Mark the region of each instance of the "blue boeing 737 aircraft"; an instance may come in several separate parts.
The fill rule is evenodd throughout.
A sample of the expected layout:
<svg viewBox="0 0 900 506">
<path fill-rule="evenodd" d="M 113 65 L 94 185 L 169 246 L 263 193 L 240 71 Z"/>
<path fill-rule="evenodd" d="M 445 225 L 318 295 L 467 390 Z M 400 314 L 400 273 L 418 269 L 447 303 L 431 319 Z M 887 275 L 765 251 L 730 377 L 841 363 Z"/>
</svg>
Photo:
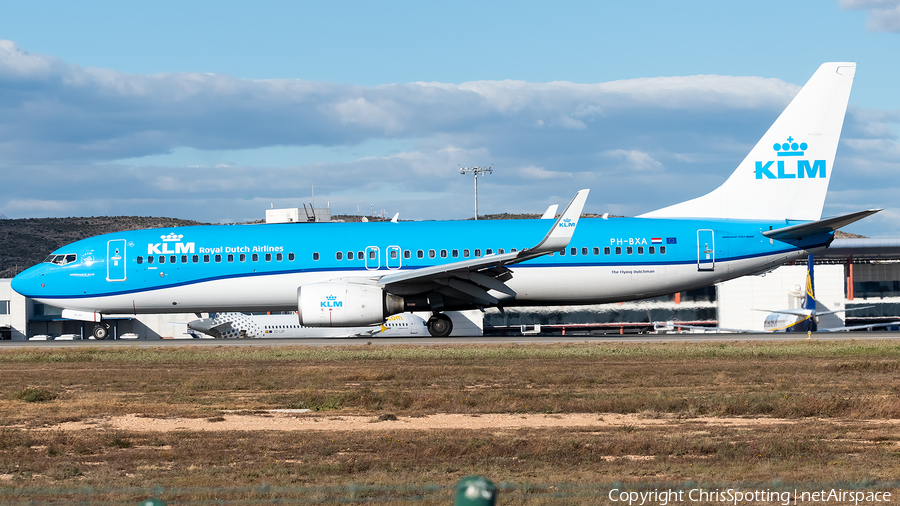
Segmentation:
<svg viewBox="0 0 900 506">
<path fill-rule="evenodd" d="M 119 232 L 79 241 L 56 250 L 46 261 L 19 274 L 11 283 L 17 293 L 63 309 L 63 317 L 96 322 L 94 337 L 104 338 L 108 330 L 102 315 L 159 312 L 297 311 L 300 326 L 362 326 L 381 323 L 390 315 L 411 311 L 431 311 L 427 329 L 434 336 L 448 336 L 453 325 L 443 312 L 493 306 L 591 304 L 646 298 L 699 287 L 772 268 L 829 246 L 836 229 L 878 211 L 869 210 L 822 220 L 821 214 L 856 67 L 854 63 L 824 63 L 723 185 L 701 197 L 632 218 L 579 220 L 588 192 L 581 190 L 550 228 L 547 220 L 276 224 L 190 227 Z"/>
</svg>

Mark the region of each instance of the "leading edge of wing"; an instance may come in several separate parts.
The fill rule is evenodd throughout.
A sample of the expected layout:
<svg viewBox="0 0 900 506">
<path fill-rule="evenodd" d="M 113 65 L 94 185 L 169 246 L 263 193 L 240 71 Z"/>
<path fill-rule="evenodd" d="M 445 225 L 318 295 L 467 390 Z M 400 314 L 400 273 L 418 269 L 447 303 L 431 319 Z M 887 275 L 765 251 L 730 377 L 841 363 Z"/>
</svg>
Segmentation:
<svg viewBox="0 0 900 506">
<path fill-rule="evenodd" d="M 575 196 L 541 241 L 536 246 L 517 252 L 489 255 L 478 258 L 412 270 L 395 272 L 376 278 L 378 285 L 429 279 L 454 272 L 465 272 L 479 270 L 491 267 L 517 263 L 561 250 L 567 247 L 574 233 L 590 189 L 584 189 L 577 192 Z"/>
</svg>

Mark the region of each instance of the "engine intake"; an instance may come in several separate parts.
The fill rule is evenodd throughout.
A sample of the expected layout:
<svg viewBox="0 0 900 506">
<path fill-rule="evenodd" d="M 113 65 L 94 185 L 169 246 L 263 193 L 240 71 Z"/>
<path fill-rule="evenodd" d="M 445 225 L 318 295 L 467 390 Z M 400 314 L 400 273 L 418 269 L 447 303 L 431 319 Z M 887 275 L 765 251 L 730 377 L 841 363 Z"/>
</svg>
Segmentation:
<svg viewBox="0 0 900 506">
<path fill-rule="evenodd" d="M 315 327 L 340 327 L 372 325 L 384 322 L 387 317 L 404 311 L 404 301 L 402 297 L 387 293 L 380 287 L 369 285 L 335 281 L 305 284 L 298 288 L 298 314 L 301 325 Z"/>
</svg>

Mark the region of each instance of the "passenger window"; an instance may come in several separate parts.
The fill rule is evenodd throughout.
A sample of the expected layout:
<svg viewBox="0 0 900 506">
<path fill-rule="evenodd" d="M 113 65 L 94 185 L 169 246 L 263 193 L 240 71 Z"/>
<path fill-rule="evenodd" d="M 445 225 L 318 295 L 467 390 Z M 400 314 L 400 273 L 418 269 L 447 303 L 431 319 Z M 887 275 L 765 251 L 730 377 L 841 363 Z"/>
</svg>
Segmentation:
<svg viewBox="0 0 900 506">
<path fill-rule="evenodd" d="M 259 256 L 257 253 L 253 253 L 251 257 L 251 259 L 253 262 L 257 262 L 259 260 Z"/>
<path fill-rule="evenodd" d="M 391 259 L 395 259 L 398 257 L 396 249 L 392 249 L 391 251 L 390 249 L 390 257 Z"/>
<path fill-rule="evenodd" d="M 152 264 L 154 263 L 155 257 L 151 256 L 148 256 L 147 260 L 148 264 Z"/>
<path fill-rule="evenodd" d="M 447 258 L 447 250 L 443 249 L 441 250 L 440 251 L 440 257 L 443 258 Z"/>
<path fill-rule="evenodd" d="M 592 250 L 593 255 L 598 255 L 600 254 L 599 247 L 593 247 L 593 252 Z M 609 252 L 605 253 L 608 254 L 608 253 Z"/>
<path fill-rule="evenodd" d="M 611 250 L 610 247 L 604 247 L 604 255 L 610 255 Z"/>
<path fill-rule="evenodd" d="M 455 249 L 454 248 L 451 252 L 451 256 L 454 258 L 457 258 L 459 255 L 459 250 Z"/>
<path fill-rule="evenodd" d="M 342 260 L 343 258 L 343 253 L 339 251 L 335 254 L 336 261 L 337 260 Z"/>
<path fill-rule="evenodd" d="M 204 263 L 209 263 L 210 261 L 210 256 L 207 254 L 203 256 L 203 259 Z"/>
<path fill-rule="evenodd" d="M 423 250 L 417 250 L 417 258 L 421 259 L 424 258 L 424 254 Z"/>
<path fill-rule="evenodd" d="M 498 254 L 504 254 L 505 250 L 503 248 L 499 248 L 501 249 L 498 249 Z"/>
<path fill-rule="evenodd" d="M 142 256 L 138 256 L 136 259 L 136 263 L 138 264 L 142 264 L 143 262 L 143 258 Z"/>
<path fill-rule="evenodd" d="M 512 248 L 511 247 L 510 252 L 516 252 L 517 250 L 516 248 Z"/>
<path fill-rule="evenodd" d="M 216 263 L 220 263 L 222 259 L 222 258 L 221 254 L 217 254 L 214 256 L 214 260 Z"/>
<path fill-rule="evenodd" d="M 639 246 L 637 249 L 637 253 L 640 255 L 644 254 L 644 250 L 643 246 Z"/>
<path fill-rule="evenodd" d="M 364 259 L 364 253 L 362 251 L 358 251 L 357 254 L 357 258 L 361 260 Z"/>
<path fill-rule="evenodd" d="M 272 256 L 271 253 L 266 253 L 265 256 L 265 260 L 266 262 L 270 262 L 272 260 Z"/>
<path fill-rule="evenodd" d="M 615 247 L 615 254 L 617 255 L 621 255 L 622 253 L 622 249 L 620 246 L 616 246 L 618 247 Z"/>
<path fill-rule="evenodd" d="M 404 258 L 406 259 L 410 259 L 411 255 L 411 254 L 410 250 L 404 250 L 403 255 Z"/>
<path fill-rule="evenodd" d="M 182 255 L 181 258 L 181 263 L 188 263 L 188 256 L 186 255 Z"/>
<path fill-rule="evenodd" d="M 347 259 L 349 260 L 353 260 L 354 258 L 354 252 L 352 251 L 348 251 L 347 254 Z"/>
<path fill-rule="evenodd" d="M 648 251 L 648 253 L 652 255 L 653 254 L 655 253 L 655 247 L 653 246 L 649 246 Z"/>
<path fill-rule="evenodd" d="M 491 255 L 493 254 L 493 250 L 491 248 L 489 248 L 485 250 L 485 255 Z"/>
<path fill-rule="evenodd" d="M 234 260 L 234 255 L 232 254 L 228 254 L 227 257 L 227 261 L 229 262 L 233 262 Z"/>
<path fill-rule="evenodd" d="M 192 262 L 194 263 L 198 263 L 199 261 L 199 255 L 193 255 L 192 258 Z"/>
<path fill-rule="evenodd" d="M 481 250 L 479 249 L 475 249 L 474 252 L 474 257 L 476 257 L 476 258 L 481 256 Z"/>
<path fill-rule="evenodd" d="M 294 253 L 292 252 L 291 251 L 288 255 L 288 260 L 290 261 L 294 261 L 295 257 Z"/>
<path fill-rule="evenodd" d="M 169 263 L 171 263 L 173 264 L 177 262 L 177 258 L 175 255 L 171 255 L 169 258 Z"/>
<path fill-rule="evenodd" d="M 582 255 L 587 256 L 588 254 L 588 249 L 587 247 L 583 247 L 582 250 Z"/>
<path fill-rule="evenodd" d="M 375 249 L 371 249 L 368 253 L 369 253 L 369 259 L 376 259 L 376 251 Z"/>
<path fill-rule="evenodd" d="M 573 247 L 570 250 L 570 255 L 575 256 L 577 255 L 577 248 Z"/>
<path fill-rule="evenodd" d="M 429 258 L 435 258 L 436 255 L 435 250 L 431 249 L 428 253 Z"/>
<path fill-rule="evenodd" d="M 564 247 L 563 249 L 559 251 L 559 253 L 561 256 L 565 256 L 566 255 L 566 251 Z"/>
<path fill-rule="evenodd" d="M 463 252 L 463 256 L 464 258 L 468 258 L 470 255 L 470 250 L 468 249 L 464 249 Z"/>
<path fill-rule="evenodd" d="M 314 261 L 318 261 L 319 259 L 319 254 L 318 252 L 314 252 L 312 256 Z"/>
<path fill-rule="evenodd" d="M 165 256 L 159 256 L 158 259 L 158 263 L 160 264 L 164 264 L 165 262 Z"/>
<path fill-rule="evenodd" d="M 245 262 L 246 260 L 246 254 L 243 254 L 243 253 L 239 255 L 239 261 L 241 262 Z"/>
<path fill-rule="evenodd" d="M 629 255 L 633 254 L 633 247 L 630 246 L 626 248 L 626 253 Z"/>
<path fill-rule="evenodd" d="M 660 246 L 659 250 L 660 254 L 666 254 L 666 246 Z"/>
<path fill-rule="evenodd" d="M 281 253 L 277 253 L 276 256 L 276 261 L 277 261 L 281 262 L 283 259 L 283 254 Z"/>
</svg>

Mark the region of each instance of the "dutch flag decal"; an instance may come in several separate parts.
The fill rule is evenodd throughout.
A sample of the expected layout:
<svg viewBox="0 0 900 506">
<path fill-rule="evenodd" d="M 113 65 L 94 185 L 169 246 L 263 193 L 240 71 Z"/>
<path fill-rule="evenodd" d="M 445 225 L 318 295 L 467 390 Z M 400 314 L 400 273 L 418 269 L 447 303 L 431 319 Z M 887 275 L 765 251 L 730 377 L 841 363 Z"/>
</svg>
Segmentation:
<svg viewBox="0 0 900 506">
<path fill-rule="evenodd" d="M 651 244 L 661 244 L 662 242 L 662 238 L 654 237 L 655 238 L 651 238 Z"/>
</svg>

